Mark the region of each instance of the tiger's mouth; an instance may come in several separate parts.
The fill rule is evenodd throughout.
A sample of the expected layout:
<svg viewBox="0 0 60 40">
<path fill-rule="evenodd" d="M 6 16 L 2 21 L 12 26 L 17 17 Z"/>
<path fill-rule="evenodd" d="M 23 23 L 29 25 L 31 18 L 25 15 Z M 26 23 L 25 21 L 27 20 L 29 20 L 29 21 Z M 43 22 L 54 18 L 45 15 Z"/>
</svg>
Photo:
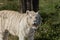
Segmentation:
<svg viewBox="0 0 60 40">
<path fill-rule="evenodd" d="M 36 27 L 39 25 L 35 23 L 32 25 Z"/>
<path fill-rule="evenodd" d="M 38 28 L 38 24 L 36 23 L 34 23 L 32 28 L 35 30 L 39 29 Z"/>
</svg>

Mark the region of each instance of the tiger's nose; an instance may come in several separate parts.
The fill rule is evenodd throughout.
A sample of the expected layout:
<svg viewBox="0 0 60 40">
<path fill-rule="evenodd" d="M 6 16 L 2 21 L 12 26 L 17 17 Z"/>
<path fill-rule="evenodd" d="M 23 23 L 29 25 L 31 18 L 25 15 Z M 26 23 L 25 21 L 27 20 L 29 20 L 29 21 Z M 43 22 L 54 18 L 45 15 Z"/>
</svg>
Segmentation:
<svg viewBox="0 0 60 40">
<path fill-rule="evenodd" d="M 37 22 L 37 20 L 34 20 L 34 22 Z"/>
<path fill-rule="evenodd" d="M 35 19 L 34 24 L 40 24 L 40 21 L 36 20 Z"/>
</svg>

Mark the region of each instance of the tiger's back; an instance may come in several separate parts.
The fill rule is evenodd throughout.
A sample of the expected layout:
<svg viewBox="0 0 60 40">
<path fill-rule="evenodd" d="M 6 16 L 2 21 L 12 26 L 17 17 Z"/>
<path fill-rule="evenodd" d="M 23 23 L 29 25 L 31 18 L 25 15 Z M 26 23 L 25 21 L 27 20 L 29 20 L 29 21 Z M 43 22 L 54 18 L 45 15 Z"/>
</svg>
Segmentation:
<svg viewBox="0 0 60 40">
<path fill-rule="evenodd" d="M 13 32 L 13 36 L 16 31 L 16 35 L 15 33 L 16 36 L 18 32 L 19 23 L 22 18 L 23 14 L 21 14 L 18 12 L 6 10 L 2 10 L 4 11 L 0 11 L 0 31 L 3 32 L 6 30 L 10 30 L 10 32 Z"/>
</svg>

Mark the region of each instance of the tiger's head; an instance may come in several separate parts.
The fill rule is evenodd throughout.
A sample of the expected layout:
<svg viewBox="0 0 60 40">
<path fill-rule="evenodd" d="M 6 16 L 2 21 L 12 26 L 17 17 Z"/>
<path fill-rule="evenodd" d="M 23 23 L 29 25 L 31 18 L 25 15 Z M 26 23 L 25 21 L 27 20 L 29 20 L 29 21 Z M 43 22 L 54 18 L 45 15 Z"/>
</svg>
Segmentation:
<svg viewBox="0 0 60 40">
<path fill-rule="evenodd" d="M 28 24 L 32 27 L 30 28 L 37 29 L 39 24 L 41 24 L 42 20 L 41 22 L 41 16 L 37 13 L 39 12 L 30 11 L 26 11 L 26 13 L 28 16 L 27 15 L 27 20 Z"/>
</svg>

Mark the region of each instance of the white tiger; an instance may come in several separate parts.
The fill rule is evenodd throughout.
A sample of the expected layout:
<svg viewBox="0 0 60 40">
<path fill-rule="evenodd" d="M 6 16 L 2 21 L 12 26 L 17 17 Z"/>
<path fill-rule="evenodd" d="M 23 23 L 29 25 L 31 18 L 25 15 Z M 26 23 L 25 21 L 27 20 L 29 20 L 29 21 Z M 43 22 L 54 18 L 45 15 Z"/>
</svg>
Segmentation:
<svg viewBox="0 0 60 40">
<path fill-rule="evenodd" d="M 37 29 L 37 26 L 41 23 L 41 18 L 40 15 L 38 14 L 38 12 L 34 12 L 34 11 L 26 11 L 26 13 L 20 13 L 15 11 L 10 11 L 10 10 L 2 10 L 2 11 L 0 11 L 0 40 L 5 40 L 5 39 L 2 38 L 5 36 L 2 34 L 7 30 L 13 35 L 15 35 L 19 37 L 19 40 L 25 40 L 25 37 L 27 37 L 28 38 L 28 40 L 34 40 L 34 33 L 36 28 Z M 7 39 L 6 40 L 7 40 Z"/>
</svg>

